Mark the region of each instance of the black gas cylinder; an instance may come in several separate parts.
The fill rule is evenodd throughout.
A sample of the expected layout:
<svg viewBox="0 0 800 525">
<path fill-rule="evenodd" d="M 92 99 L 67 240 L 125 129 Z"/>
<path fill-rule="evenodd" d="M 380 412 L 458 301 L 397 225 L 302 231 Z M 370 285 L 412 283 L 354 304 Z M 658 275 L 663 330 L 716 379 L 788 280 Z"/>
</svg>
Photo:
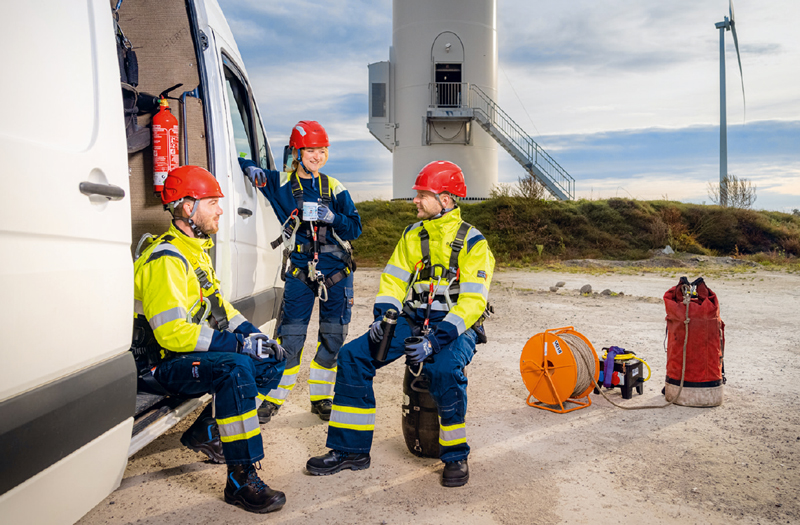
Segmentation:
<svg viewBox="0 0 800 525">
<path fill-rule="evenodd" d="M 439 457 L 439 424 L 437 407 L 429 392 L 429 382 L 424 372 L 417 378 L 410 372 L 409 367 L 406 367 L 403 384 L 404 402 L 402 409 L 402 429 L 404 438 L 409 451 L 418 456 L 425 457 Z"/>
</svg>

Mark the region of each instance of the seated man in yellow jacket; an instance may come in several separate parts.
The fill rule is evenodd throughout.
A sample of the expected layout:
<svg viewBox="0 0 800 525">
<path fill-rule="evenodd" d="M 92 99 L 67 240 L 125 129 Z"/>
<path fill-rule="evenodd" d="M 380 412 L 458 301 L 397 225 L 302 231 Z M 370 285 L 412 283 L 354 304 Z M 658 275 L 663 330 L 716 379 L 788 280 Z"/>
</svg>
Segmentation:
<svg viewBox="0 0 800 525">
<path fill-rule="evenodd" d="M 134 354 L 145 352 L 152 367 L 142 376 L 144 390 L 175 396 L 194 397 L 207 393 L 214 394 L 214 399 L 182 437 L 181 442 L 193 450 L 207 454 L 212 461 L 228 463 L 228 474 L 224 495 L 225 501 L 259 513 L 279 510 L 285 503 L 285 494 L 269 488 L 258 476 L 255 464 L 265 457 L 256 409 L 256 397 L 277 386 L 284 369 L 284 349 L 248 321 L 223 297 L 207 250 L 214 245 L 209 236 L 219 230 L 221 189 L 213 175 L 199 166 L 182 166 L 171 171 L 165 181 L 161 197 L 163 204 L 172 212 L 173 220 L 170 229 L 150 244 L 135 262 L 135 291 Z"/>
<path fill-rule="evenodd" d="M 483 235 L 476 229 L 462 220 L 454 196 L 465 197 L 467 189 L 461 169 L 451 162 L 437 161 L 424 166 L 412 187 L 418 192 L 414 200 L 420 221 L 406 228 L 381 276 L 380 286 L 374 307 L 374 322 L 367 333 L 343 346 L 340 353 L 327 439 L 328 454 L 308 459 L 306 468 L 311 475 L 329 475 L 346 468 L 357 470 L 368 468 L 375 421 L 375 402 L 373 380 L 377 369 L 405 355 L 410 364 L 422 367 L 430 383 L 429 391 L 437 406 L 440 425 L 439 441 L 440 459 L 445 463 L 441 480 L 443 486 L 454 487 L 465 485 L 469 478 L 465 417 L 467 406 L 465 367 L 471 362 L 477 342 L 486 342 L 482 324 L 494 265 L 494 258 Z M 382 319 L 390 308 L 400 313 L 385 361 L 378 361 L 371 351 L 383 338 Z"/>
</svg>

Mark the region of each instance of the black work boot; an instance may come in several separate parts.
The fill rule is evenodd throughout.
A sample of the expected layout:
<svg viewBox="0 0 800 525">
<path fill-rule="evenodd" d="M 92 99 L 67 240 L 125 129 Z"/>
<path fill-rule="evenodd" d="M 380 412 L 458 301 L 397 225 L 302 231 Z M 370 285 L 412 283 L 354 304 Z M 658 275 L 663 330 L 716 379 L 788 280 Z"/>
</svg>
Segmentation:
<svg viewBox="0 0 800 525">
<path fill-rule="evenodd" d="M 442 474 L 441 484 L 446 487 L 457 487 L 465 485 L 469 479 L 469 472 L 467 459 L 450 462 L 446 462 Z"/>
<path fill-rule="evenodd" d="M 261 480 L 256 471 L 256 465 L 228 465 L 227 483 L 224 492 L 224 497 L 226 502 L 233 505 L 238 505 L 251 512 L 258 513 L 266 513 L 276 511 L 282 508 L 286 501 L 285 494 L 280 491 L 273 490 Z"/>
<path fill-rule="evenodd" d="M 181 437 L 180 442 L 185 446 L 194 451 L 206 454 L 211 462 L 220 464 L 225 463 L 225 460 L 218 427 L 216 420 L 210 416 L 211 410 L 204 410 L 194 423 L 190 427 Z"/>
<path fill-rule="evenodd" d="M 308 472 L 313 475 L 330 475 L 338 472 L 344 469 L 360 470 L 369 468 L 371 459 L 369 453 L 351 453 L 334 450 L 330 450 L 327 454 L 320 456 L 310 458 L 307 462 L 306 467 Z"/>
<path fill-rule="evenodd" d="M 280 409 L 280 405 L 277 405 L 269 401 L 265 400 L 261 406 L 257 410 L 258 419 L 260 424 L 264 424 L 269 422 L 273 416 L 277 415 L 278 410 Z"/>
<path fill-rule="evenodd" d="M 331 413 L 332 407 L 332 401 L 329 399 L 322 399 L 324 400 L 315 401 L 311 402 L 311 414 L 318 414 L 320 418 L 325 421 L 329 421 Z"/>
</svg>

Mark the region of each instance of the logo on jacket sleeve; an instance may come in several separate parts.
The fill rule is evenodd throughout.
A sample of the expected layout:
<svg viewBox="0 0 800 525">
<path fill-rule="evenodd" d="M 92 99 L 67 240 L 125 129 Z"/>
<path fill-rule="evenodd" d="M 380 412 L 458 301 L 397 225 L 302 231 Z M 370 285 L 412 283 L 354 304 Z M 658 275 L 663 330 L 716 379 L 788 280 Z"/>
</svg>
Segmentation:
<svg viewBox="0 0 800 525">
<path fill-rule="evenodd" d="M 481 278 L 485 280 L 486 278 L 486 274 L 484 270 L 479 270 L 477 273 L 477 277 Z"/>
</svg>

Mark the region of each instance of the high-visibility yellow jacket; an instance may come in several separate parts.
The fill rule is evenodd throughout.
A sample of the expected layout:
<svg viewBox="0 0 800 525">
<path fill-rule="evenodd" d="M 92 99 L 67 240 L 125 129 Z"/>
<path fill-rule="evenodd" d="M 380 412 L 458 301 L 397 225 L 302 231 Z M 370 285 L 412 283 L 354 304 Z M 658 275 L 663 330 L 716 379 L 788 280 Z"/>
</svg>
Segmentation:
<svg viewBox="0 0 800 525">
<path fill-rule="evenodd" d="M 217 351 L 236 352 L 246 334 L 259 331 L 248 321 L 221 295 L 219 283 L 206 250 L 213 246 L 213 240 L 188 237 L 173 224 L 166 233 L 159 237 L 143 252 L 134 264 L 134 315 L 144 315 L 153 331 L 157 341 L 162 348 L 172 352 Z M 204 308 L 202 298 L 212 296 L 216 290 L 229 323 L 225 331 L 214 329 L 206 321 L 196 325 L 191 318 L 200 310 Z M 195 272 L 197 268 L 203 269 L 212 287 L 203 290 Z"/>
<path fill-rule="evenodd" d="M 450 343 L 475 323 L 485 310 L 495 261 L 485 237 L 472 226 L 468 231 L 458 258 L 459 276 L 458 297 L 450 309 L 444 298 L 449 283 L 445 280 L 433 279 L 435 299 L 431 305 L 430 322 L 435 326 L 430 339 L 435 351 Z M 383 315 L 390 307 L 402 312 L 404 302 L 415 311 L 415 321 L 419 323 L 424 321 L 427 303 L 416 301 L 406 302 L 410 282 L 415 275 L 415 269 L 422 259 L 420 232 L 423 228 L 428 232 L 431 265 L 439 264 L 448 267 L 451 253 L 451 245 L 462 222 L 460 210 L 457 208 L 436 219 L 420 221 L 406 228 L 381 276 L 379 289 L 374 308 L 375 319 Z M 431 278 L 412 283 L 417 293 L 430 291 Z"/>
</svg>

